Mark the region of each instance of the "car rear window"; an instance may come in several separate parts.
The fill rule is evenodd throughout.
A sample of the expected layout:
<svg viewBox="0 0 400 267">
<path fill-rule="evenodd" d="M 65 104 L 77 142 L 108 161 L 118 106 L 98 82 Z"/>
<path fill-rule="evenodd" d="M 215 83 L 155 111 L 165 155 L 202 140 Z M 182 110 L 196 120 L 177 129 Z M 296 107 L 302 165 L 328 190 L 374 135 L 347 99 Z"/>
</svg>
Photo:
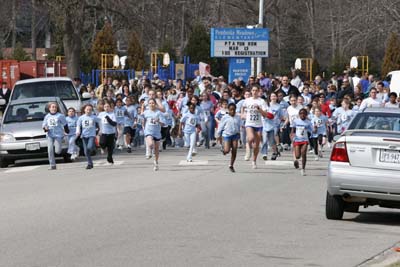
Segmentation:
<svg viewBox="0 0 400 267">
<path fill-rule="evenodd" d="M 58 97 L 63 100 L 77 100 L 79 99 L 76 91 L 73 85 L 70 81 L 45 81 L 41 82 L 36 82 L 19 84 L 14 87 L 12 95 L 12 100 L 19 99 L 29 98 L 34 97 Z"/>
<path fill-rule="evenodd" d="M 358 113 L 354 118 L 347 129 L 349 130 L 363 129 L 368 130 L 379 130 L 396 131 L 400 131 L 400 114 L 394 113 L 371 113 L 365 112 L 363 113 Z"/>
</svg>

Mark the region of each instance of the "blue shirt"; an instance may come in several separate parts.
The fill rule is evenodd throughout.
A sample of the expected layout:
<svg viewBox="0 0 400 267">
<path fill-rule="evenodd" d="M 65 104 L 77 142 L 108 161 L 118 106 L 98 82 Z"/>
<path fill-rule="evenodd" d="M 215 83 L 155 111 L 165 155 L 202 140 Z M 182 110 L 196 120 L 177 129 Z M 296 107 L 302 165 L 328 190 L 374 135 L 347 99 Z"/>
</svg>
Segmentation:
<svg viewBox="0 0 400 267">
<path fill-rule="evenodd" d="M 184 114 L 180 121 L 182 123 L 184 123 L 184 127 L 183 132 L 189 134 L 190 134 L 196 131 L 196 126 L 200 124 L 200 120 L 199 116 L 190 112 L 188 112 Z"/>
<path fill-rule="evenodd" d="M 265 117 L 263 117 L 263 130 L 266 131 L 270 131 L 274 129 L 277 129 L 280 125 L 281 117 L 283 116 L 281 106 L 277 103 L 275 104 L 270 104 L 268 107 L 266 111 L 271 113 L 275 116 L 274 117 L 273 119 L 269 119 Z"/>
<path fill-rule="evenodd" d="M 332 115 L 332 117 L 335 121 L 336 119 L 337 127 L 337 131 L 338 133 L 342 133 L 346 130 L 349 125 L 351 120 L 354 116 L 356 113 L 352 110 L 345 110 L 341 107 L 338 107 Z"/>
<path fill-rule="evenodd" d="M 228 115 L 228 111 L 224 109 L 220 109 L 215 115 L 215 118 L 219 120 L 221 120 L 227 113 Z"/>
<path fill-rule="evenodd" d="M 95 137 L 96 135 L 96 123 L 98 123 L 98 118 L 94 115 L 89 115 L 83 114 L 85 115 L 80 116 L 77 123 L 77 133 L 79 132 L 83 138 L 91 137 Z"/>
<path fill-rule="evenodd" d="M 224 116 L 221 121 L 218 127 L 217 135 L 220 136 L 227 137 L 235 135 L 240 133 L 241 120 L 239 115 L 231 116 L 228 113 L 228 115 Z"/>
<path fill-rule="evenodd" d="M 69 131 L 68 135 L 71 136 L 76 134 L 76 131 L 78 118 L 77 116 L 71 117 L 67 116 L 69 117 L 66 117 L 66 120 L 68 125 Z"/>
<path fill-rule="evenodd" d="M 145 121 L 145 127 L 144 132 L 145 136 L 149 135 L 155 137 L 153 138 L 161 139 L 161 127 L 160 122 L 164 122 L 164 117 L 160 111 L 156 110 L 155 111 L 149 110 L 147 110 L 143 112 L 143 116 Z"/>
<path fill-rule="evenodd" d="M 56 138 L 60 138 L 64 137 L 64 126 L 68 124 L 64 115 L 60 113 L 56 113 L 54 114 L 48 113 L 45 117 L 43 122 L 42 124 L 42 128 L 48 127 L 47 136 L 49 137 Z"/>
<path fill-rule="evenodd" d="M 209 117 L 211 116 L 211 112 L 212 110 L 214 105 L 213 104 L 211 101 L 203 101 L 200 103 L 200 107 L 203 109 L 204 113 L 205 116 Z"/>
<path fill-rule="evenodd" d="M 326 122 L 327 124 L 328 119 L 326 116 L 322 115 L 319 117 L 313 116 L 311 120 L 311 123 L 313 127 L 313 129 L 315 125 L 317 127 L 317 131 L 312 133 L 312 137 L 317 137 L 320 135 L 327 135 Z"/>
<path fill-rule="evenodd" d="M 126 111 L 127 111 L 126 107 L 124 106 L 120 106 L 122 107 L 115 106 L 114 108 L 114 112 L 117 124 L 124 124 L 125 120 Z"/>
<path fill-rule="evenodd" d="M 133 127 L 134 121 L 134 120 L 137 116 L 137 107 L 134 105 L 129 105 L 131 106 L 127 106 L 127 110 L 128 116 L 125 116 L 124 125 L 124 127 Z"/>
<path fill-rule="evenodd" d="M 108 112 L 102 111 L 98 116 L 99 121 L 100 125 L 100 130 L 102 134 L 115 134 L 116 132 L 116 127 L 110 124 L 106 118 L 107 115 L 112 121 L 117 122 L 116 117 L 114 112 Z"/>
<path fill-rule="evenodd" d="M 295 119 L 293 122 L 293 126 L 295 129 L 295 136 L 293 140 L 295 142 L 304 142 L 309 140 L 307 132 L 312 133 L 312 127 L 311 122 L 307 119 L 304 120 L 304 121 L 300 119 Z"/>
</svg>

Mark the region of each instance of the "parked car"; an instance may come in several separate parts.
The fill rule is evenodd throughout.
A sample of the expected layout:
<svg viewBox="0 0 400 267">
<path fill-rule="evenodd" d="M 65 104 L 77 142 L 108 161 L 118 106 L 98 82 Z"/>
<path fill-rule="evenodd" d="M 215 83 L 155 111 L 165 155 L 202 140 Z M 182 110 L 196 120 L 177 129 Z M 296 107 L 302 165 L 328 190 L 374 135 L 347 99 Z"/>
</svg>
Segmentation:
<svg viewBox="0 0 400 267">
<path fill-rule="evenodd" d="M 10 100 L 14 100 L 35 97 L 59 97 L 65 104 L 68 107 L 66 108 L 73 107 L 79 114 L 82 103 L 82 98 L 77 90 L 74 85 L 71 79 L 66 77 L 54 77 L 50 78 L 37 78 L 18 81 L 13 88 Z M 86 98 L 90 98 L 90 94 L 85 94 L 84 96 L 86 100 Z"/>
<path fill-rule="evenodd" d="M 400 208 L 400 109 L 368 108 L 358 114 L 353 118 L 348 128 L 340 137 L 335 144 L 332 150 L 328 170 L 328 180 L 326 202 L 326 217 L 329 219 L 341 220 L 345 211 L 352 212 L 358 212 L 360 206 L 370 206 L 377 205 L 381 207 L 392 208 Z"/>
<path fill-rule="evenodd" d="M 10 102 L 2 118 L 0 129 L 0 167 L 4 168 L 18 160 L 25 159 L 43 158 L 48 156 L 47 149 L 47 143 L 46 134 L 42 128 L 42 123 L 45 116 L 48 112 L 47 105 L 50 102 L 57 102 L 60 108 L 60 112 L 66 114 L 67 109 L 64 103 L 57 97 L 40 97 L 36 98 L 29 98 L 14 100 Z M 69 160 L 69 156 L 67 153 L 68 143 L 65 137 L 62 143 L 62 156 L 67 163 Z"/>
</svg>

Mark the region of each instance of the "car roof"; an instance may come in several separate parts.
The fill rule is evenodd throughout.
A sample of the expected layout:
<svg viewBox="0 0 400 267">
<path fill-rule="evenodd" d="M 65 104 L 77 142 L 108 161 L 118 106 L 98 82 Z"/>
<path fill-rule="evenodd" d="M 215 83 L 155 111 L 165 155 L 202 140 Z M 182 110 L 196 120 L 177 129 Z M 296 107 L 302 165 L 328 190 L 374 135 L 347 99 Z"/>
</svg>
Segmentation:
<svg viewBox="0 0 400 267">
<path fill-rule="evenodd" d="M 70 78 L 66 77 L 49 77 L 47 78 L 36 78 L 28 79 L 17 81 L 15 85 L 29 83 L 41 82 L 52 81 L 68 81 L 72 82 L 72 80 Z"/>
<path fill-rule="evenodd" d="M 45 102 L 61 102 L 61 99 L 58 97 L 33 97 L 31 98 L 27 98 L 12 100 L 9 104 L 9 105 L 22 104 L 30 103 Z"/>
<path fill-rule="evenodd" d="M 363 110 L 363 113 L 367 112 L 378 113 L 391 113 L 400 114 L 400 108 L 384 108 L 368 107 Z"/>
</svg>

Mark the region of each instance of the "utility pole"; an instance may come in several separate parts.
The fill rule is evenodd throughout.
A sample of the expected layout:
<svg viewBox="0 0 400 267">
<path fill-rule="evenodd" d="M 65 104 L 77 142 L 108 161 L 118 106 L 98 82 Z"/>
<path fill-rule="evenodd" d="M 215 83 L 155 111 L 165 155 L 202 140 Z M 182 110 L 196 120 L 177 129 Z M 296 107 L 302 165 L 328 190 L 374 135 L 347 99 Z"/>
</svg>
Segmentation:
<svg viewBox="0 0 400 267">
<path fill-rule="evenodd" d="M 259 28 L 263 28 L 263 23 L 264 5 L 264 0 L 259 0 L 259 17 L 258 26 Z M 258 58 L 257 59 L 257 76 L 262 70 L 262 58 L 260 57 Z"/>
</svg>

